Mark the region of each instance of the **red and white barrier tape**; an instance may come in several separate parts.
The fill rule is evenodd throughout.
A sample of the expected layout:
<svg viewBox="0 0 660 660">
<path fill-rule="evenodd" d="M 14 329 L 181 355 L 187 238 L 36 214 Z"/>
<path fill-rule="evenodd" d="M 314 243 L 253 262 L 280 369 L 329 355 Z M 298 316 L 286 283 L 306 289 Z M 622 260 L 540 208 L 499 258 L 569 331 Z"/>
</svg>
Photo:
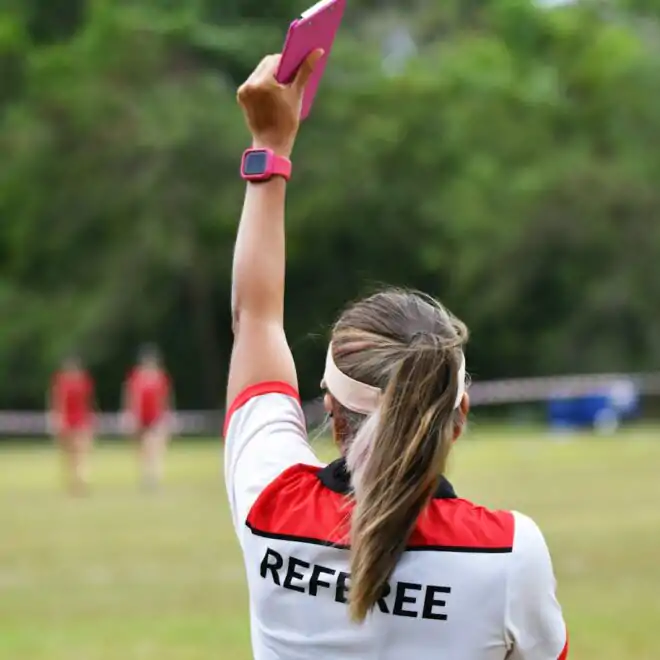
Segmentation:
<svg viewBox="0 0 660 660">
<path fill-rule="evenodd" d="M 598 391 L 615 383 L 627 382 L 632 384 L 640 395 L 660 396 L 660 372 L 643 374 L 622 374 L 576 375 L 561 377 L 549 377 L 473 382 L 469 389 L 471 406 L 503 405 L 522 403 L 544 402 L 558 396 L 573 397 L 583 396 Z M 44 436 L 47 432 L 47 420 L 44 412 L 0 411 L 0 436 Z M 183 435 L 217 435 L 222 427 L 223 411 L 183 411 L 176 414 L 176 431 Z M 119 413 L 102 413 L 96 416 L 96 428 L 99 435 L 113 436 L 121 434 Z M 310 425 L 314 426 L 322 422 L 324 415 L 321 400 L 315 400 L 304 404 L 305 413 Z"/>
</svg>

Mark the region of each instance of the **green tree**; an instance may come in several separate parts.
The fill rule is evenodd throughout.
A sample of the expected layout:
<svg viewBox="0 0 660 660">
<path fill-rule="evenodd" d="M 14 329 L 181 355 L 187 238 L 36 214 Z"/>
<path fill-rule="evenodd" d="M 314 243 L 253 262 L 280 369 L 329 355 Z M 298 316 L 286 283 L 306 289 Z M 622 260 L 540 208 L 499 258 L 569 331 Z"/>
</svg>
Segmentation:
<svg viewBox="0 0 660 660">
<path fill-rule="evenodd" d="M 478 378 L 587 370 L 651 368 L 660 364 L 659 282 L 651 274 L 660 257 L 660 157 L 652 147 L 660 134 L 659 79 L 653 34 L 658 14 L 643 6 L 645 23 L 623 5 L 618 15 L 584 4 L 548 11 L 522 0 L 480 3 L 376 2 L 351 2 L 313 113 L 299 137 L 288 209 L 289 257 L 287 324 L 299 366 L 303 397 L 317 396 L 328 325 L 345 302 L 382 283 L 419 287 L 439 296 L 472 327 L 469 366 Z M 230 345 L 230 264 L 242 193 L 236 164 L 248 140 L 234 99 L 235 89 L 262 55 L 280 48 L 289 19 L 302 9 L 301 2 L 101 0 L 65 4 L 33 0 L 0 11 L 0 142 L 4 150 L 0 173 L 0 312 L 0 401 L 7 406 L 40 406 L 49 375 L 63 353 L 78 348 L 98 377 L 102 406 L 117 406 L 120 382 L 141 340 L 160 342 L 176 381 L 179 401 L 187 407 L 220 405 Z M 415 45 L 395 70 L 385 65 L 391 31 L 409 35 Z"/>
</svg>

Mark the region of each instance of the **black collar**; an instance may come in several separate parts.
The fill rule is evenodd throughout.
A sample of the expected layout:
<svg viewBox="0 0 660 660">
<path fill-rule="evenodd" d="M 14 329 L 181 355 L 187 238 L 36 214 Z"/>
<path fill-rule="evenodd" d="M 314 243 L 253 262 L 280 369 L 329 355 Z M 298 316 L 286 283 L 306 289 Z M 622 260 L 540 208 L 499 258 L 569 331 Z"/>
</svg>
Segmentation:
<svg viewBox="0 0 660 660">
<path fill-rule="evenodd" d="M 318 477 L 323 485 L 334 492 L 345 495 L 349 494 L 350 490 L 350 478 L 346 466 L 345 460 L 340 458 L 327 465 L 318 472 Z M 435 499 L 455 499 L 457 496 L 450 482 L 442 475 L 433 497 Z"/>
</svg>

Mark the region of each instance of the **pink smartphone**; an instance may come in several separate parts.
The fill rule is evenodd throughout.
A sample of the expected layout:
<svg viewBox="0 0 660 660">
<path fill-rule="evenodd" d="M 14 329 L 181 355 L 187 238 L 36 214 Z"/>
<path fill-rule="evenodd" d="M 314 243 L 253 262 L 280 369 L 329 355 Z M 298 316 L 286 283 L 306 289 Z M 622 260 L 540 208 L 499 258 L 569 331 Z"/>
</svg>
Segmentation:
<svg viewBox="0 0 660 660">
<path fill-rule="evenodd" d="M 301 113 L 301 119 L 305 119 L 309 114 L 338 30 L 340 26 L 347 0 L 321 0 L 306 11 L 290 25 L 283 48 L 281 60 L 276 76 L 277 81 L 282 84 L 288 84 L 294 79 L 297 72 L 307 56 L 315 50 L 320 48 L 324 50 L 324 55 L 317 63 L 305 91 Z"/>
</svg>

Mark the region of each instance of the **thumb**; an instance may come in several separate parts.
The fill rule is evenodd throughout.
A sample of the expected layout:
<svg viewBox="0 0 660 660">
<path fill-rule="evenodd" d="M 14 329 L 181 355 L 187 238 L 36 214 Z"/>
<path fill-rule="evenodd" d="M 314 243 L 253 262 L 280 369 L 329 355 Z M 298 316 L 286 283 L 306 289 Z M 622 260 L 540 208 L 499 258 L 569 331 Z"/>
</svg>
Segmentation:
<svg viewBox="0 0 660 660">
<path fill-rule="evenodd" d="M 324 50 L 319 48 L 313 51 L 305 60 L 301 66 L 294 80 L 294 86 L 301 90 L 303 90 L 312 74 L 317 63 L 324 55 Z"/>
</svg>

